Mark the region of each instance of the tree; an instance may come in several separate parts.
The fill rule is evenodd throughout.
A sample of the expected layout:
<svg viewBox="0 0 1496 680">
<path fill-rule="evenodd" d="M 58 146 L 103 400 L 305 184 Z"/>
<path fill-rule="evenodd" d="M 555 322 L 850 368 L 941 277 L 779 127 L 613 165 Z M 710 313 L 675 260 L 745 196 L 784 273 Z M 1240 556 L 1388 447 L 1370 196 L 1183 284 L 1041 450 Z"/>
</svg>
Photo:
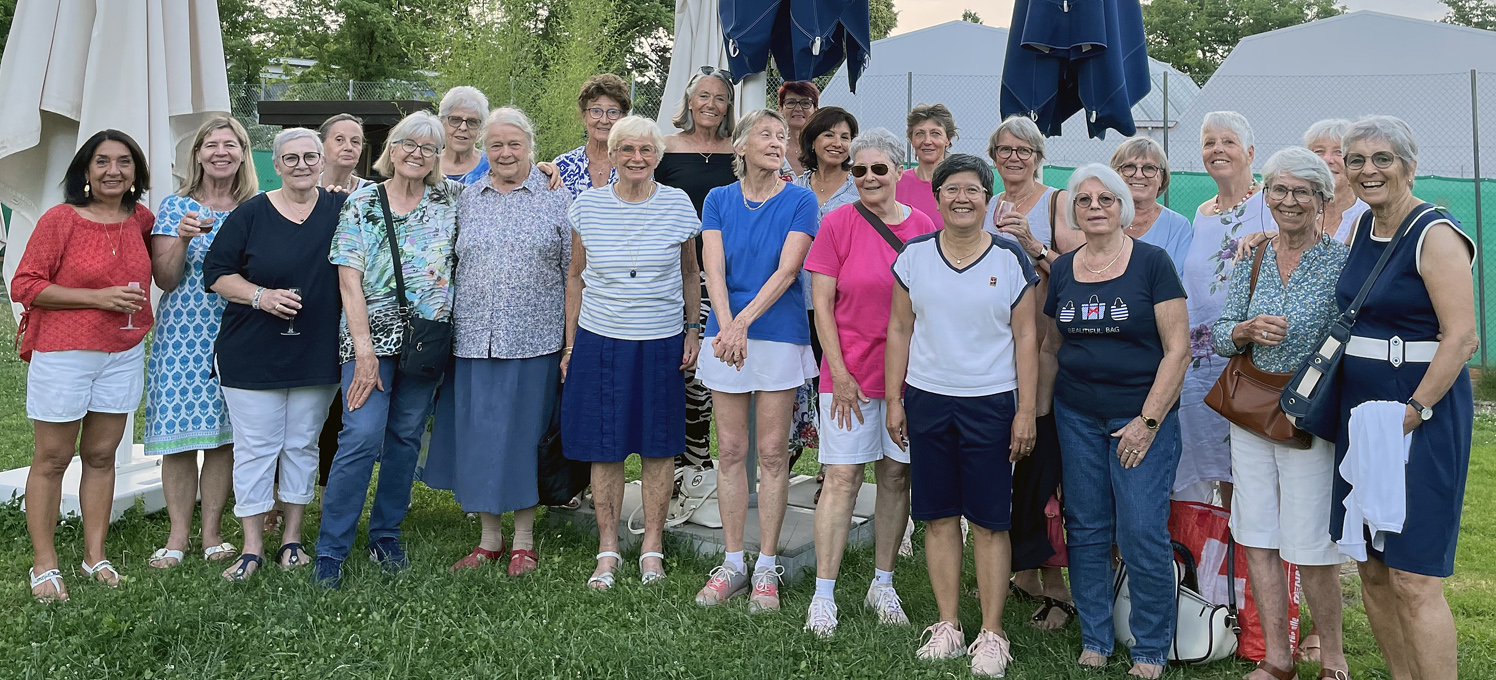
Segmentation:
<svg viewBox="0 0 1496 680">
<path fill-rule="evenodd" d="M 897 25 L 899 12 L 894 9 L 894 0 L 870 0 L 869 4 L 870 20 L 870 38 L 875 41 L 888 37 Z"/>
<path fill-rule="evenodd" d="M 1442 21 L 1447 23 L 1489 30 L 1496 30 L 1496 3 L 1491 0 L 1440 0 L 1449 10 Z"/>
<path fill-rule="evenodd" d="M 18 0 L 0 0 L 0 53 L 3 53 L 4 47 L 7 42 Z"/>
<path fill-rule="evenodd" d="M 230 83 L 257 83 L 270 60 L 274 46 L 271 31 L 272 23 L 263 6 L 251 0 L 219 0 L 218 6 L 224 53 Z"/>
<path fill-rule="evenodd" d="M 963 11 L 961 21 L 977 24 L 982 24 L 983 22 L 979 14 L 971 9 L 967 9 Z"/>
<path fill-rule="evenodd" d="M 275 20 L 277 56 L 312 58 L 317 64 L 297 78 L 305 81 L 338 80 L 378 81 L 416 79 L 420 71 L 431 68 L 434 58 L 449 48 L 454 20 L 470 11 L 470 3 L 459 0 L 303 0 L 293 3 L 281 0 L 277 4 L 283 14 Z"/>
<path fill-rule="evenodd" d="M 1201 84 L 1211 76 L 1234 47 L 1245 37 L 1337 15 L 1344 10 L 1332 0 L 1153 0 L 1142 8 L 1149 56 L 1169 63 Z"/>
</svg>

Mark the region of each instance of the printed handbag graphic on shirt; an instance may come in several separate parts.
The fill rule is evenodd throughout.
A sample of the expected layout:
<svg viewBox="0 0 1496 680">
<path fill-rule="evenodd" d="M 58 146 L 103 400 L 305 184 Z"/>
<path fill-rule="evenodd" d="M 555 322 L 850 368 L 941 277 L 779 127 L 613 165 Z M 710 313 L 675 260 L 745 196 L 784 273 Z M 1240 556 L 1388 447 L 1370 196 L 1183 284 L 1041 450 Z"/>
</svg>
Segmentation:
<svg viewBox="0 0 1496 680">
<path fill-rule="evenodd" d="M 1115 299 L 1110 309 L 1110 315 L 1113 321 L 1124 321 L 1129 317 L 1129 313 L 1126 303 L 1119 297 Z"/>
<path fill-rule="evenodd" d="M 1081 313 L 1081 317 L 1083 321 L 1103 320 L 1106 312 L 1106 305 L 1100 302 L 1097 295 L 1092 295 L 1087 303 L 1082 306 Z"/>
<path fill-rule="evenodd" d="M 1067 301 L 1058 313 L 1058 321 L 1062 323 L 1069 323 L 1073 321 L 1075 317 L 1075 310 L 1073 301 Z"/>
</svg>

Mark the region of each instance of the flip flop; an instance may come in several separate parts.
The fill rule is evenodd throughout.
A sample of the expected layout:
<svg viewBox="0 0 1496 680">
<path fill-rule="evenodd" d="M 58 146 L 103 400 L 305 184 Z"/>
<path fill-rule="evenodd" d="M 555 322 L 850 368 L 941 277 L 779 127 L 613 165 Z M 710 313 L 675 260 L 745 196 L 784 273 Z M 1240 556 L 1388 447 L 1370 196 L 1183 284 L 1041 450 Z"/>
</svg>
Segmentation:
<svg viewBox="0 0 1496 680">
<path fill-rule="evenodd" d="M 60 570 L 56 569 L 47 570 L 38 576 L 33 569 L 29 570 L 30 586 L 32 590 L 45 583 L 51 583 L 54 590 L 51 594 L 36 595 L 33 591 L 33 596 L 40 602 L 68 601 L 68 597 L 63 588 Z"/>
<path fill-rule="evenodd" d="M 1301 662 L 1319 663 L 1321 660 L 1321 642 L 1319 634 L 1310 634 L 1301 641 L 1297 655 L 1297 659 Z"/>
<path fill-rule="evenodd" d="M 296 542 L 283 544 L 278 550 L 275 557 L 276 563 L 281 565 L 283 569 L 289 571 L 310 564 L 310 560 L 303 560 L 302 555 L 310 556 L 301 544 Z M 290 555 L 282 565 L 282 559 L 288 552 Z"/>
<path fill-rule="evenodd" d="M 238 552 L 236 547 L 226 541 L 220 544 L 213 546 L 206 546 L 203 550 L 203 560 L 212 562 L 221 561 L 232 557 Z M 223 555 L 223 557 L 218 556 Z"/>
<path fill-rule="evenodd" d="M 225 576 L 224 579 L 231 582 L 246 582 L 253 574 L 248 571 L 248 566 L 252 563 L 256 565 L 255 574 L 263 565 L 263 559 L 258 555 L 246 553 L 238 556 L 235 562 L 237 566 L 231 576 Z"/>
<path fill-rule="evenodd" d="M 81 568 L 85 575 L 92 577 L 96 581 L 112 588 L 117 588 L 124 579 L 108 559 L 102 559 L 90 567 L 86 562 L 81 563 Z M 99 580 L 97 574 L 106 570 L 114 575 L 114 582 L 111 583 L 106 580 Z"/>
</svg>

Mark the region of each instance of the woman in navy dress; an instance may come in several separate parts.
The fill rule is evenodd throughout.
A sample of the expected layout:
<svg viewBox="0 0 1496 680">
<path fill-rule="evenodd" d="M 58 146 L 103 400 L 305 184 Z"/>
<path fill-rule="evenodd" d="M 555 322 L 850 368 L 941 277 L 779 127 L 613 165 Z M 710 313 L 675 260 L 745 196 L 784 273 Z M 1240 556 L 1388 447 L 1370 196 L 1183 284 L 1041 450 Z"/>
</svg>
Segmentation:
<svg viewBox="0 0 1496 680">
<path fill-rule="evenodd" d="M 1432 207 L 1411 194 L 1418 150 L 1408 125 L 1395 117 L 1375 116 L 1357 121 L 1343 139 L 1344 161 L 1352 189 L 1371 209 L 1357 224 L 1336 294 L 1343 311 L 1356 296 L 1397 230 L 1411 221 L 1414 226 L 1398 244 L 1359 311 L 1354 338 L 1349 345 L 1342 364 L 1341 431 L 1336 452 L 1337 470 L 1349 446 L 1349 410 L 1367 401 L 1380 400 L 1405 403 L 1402 433 L 1412 435 L 1406 470 L 1406 520 L 1400 533 L 1386 533 L 1380 550 L 1368 545 L 1368 560 L 1359 565 L 1367 617 L 1393 678 L 1429 680 L 1457 677 L 1456 634 L 1453 618 L 1444 596 L 1442 579 L 1452 575 L 1472 439 L 1473 397 L 1467 364 L 1478 345 L 1470 274 L 1476 246 L 1445 213 L 1434 219 L 1412 219 Z M 1339 540 L 1356 542 L 1357 536 L 1341 536 L 1349 484 L 1337 474 L 1332 505 L 1331 533 Z"/>
</svg>

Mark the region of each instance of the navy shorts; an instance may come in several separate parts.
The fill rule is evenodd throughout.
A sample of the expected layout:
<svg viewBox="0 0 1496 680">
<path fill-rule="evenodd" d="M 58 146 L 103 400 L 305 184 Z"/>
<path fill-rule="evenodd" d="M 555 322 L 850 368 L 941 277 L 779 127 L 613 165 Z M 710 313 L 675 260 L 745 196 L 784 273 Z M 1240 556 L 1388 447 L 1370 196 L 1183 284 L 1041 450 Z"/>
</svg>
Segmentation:
<svg viewBox="0 0 1496 680">
<path fill-rule="evenodd" d="M 962 516 L 972 523 L 992 531 L 1008 531 L 1011 527 L 1013 465 L 1010 461 L 1011 428 L 1016 412 L 1016 390 L 979 397 L 954 397 L 932 393 L 907 385 L 904 396 L 911 466 L 911 515 L 916 520 L 925 521 Z"/>
</svg>

